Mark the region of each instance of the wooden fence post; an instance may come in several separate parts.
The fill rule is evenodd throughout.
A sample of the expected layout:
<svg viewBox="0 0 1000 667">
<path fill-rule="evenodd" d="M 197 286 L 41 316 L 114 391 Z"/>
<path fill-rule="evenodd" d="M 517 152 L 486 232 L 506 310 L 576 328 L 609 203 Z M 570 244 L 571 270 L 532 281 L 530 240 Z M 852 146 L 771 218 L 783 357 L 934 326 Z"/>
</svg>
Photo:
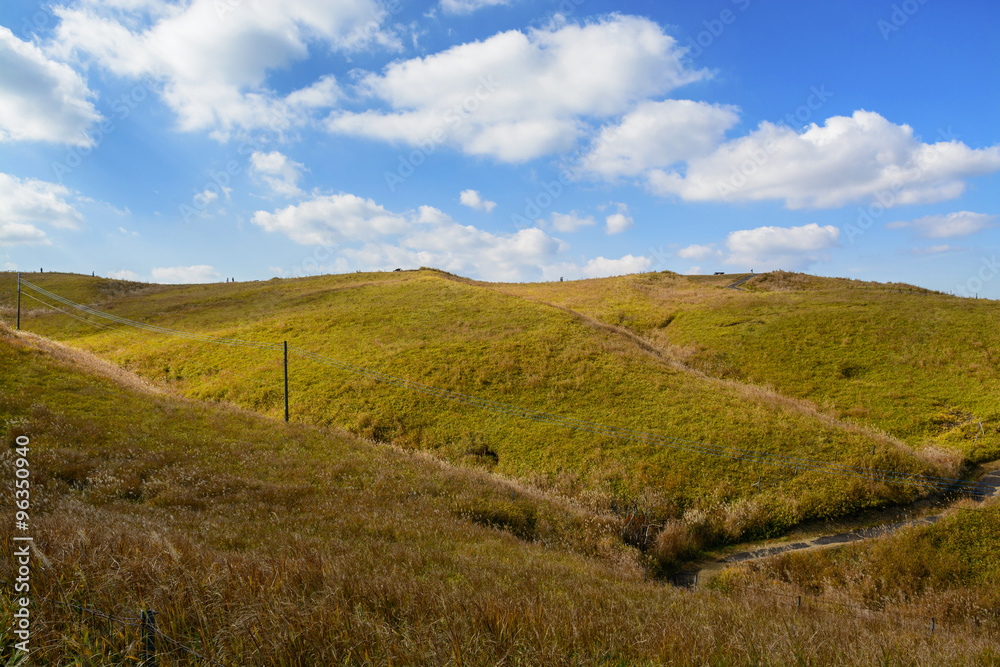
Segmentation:
<svg viewBox="0 0 1000 667">
<path fill-rule="evenodd" d="M 156 667 L 157 663 L 156 657 L 155 624 L 155 612 L 151 610 L 143 610 L 141 613 L 143 649 L 141 667 Z"/>
</svg>

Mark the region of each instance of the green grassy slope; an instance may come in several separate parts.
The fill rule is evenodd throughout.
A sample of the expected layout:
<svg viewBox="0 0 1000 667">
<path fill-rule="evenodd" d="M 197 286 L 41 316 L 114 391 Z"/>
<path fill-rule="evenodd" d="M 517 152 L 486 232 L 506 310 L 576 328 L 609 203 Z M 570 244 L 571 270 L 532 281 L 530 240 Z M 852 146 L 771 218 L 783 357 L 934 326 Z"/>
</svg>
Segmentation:
<svg viewBox="0 0 1000 667">
<path fill-rule="evenodd" d="M 962 299 L 904 285 L 868 283 L 783 273 L 757 275 L 738 290 L 723 289 L 718 276 L 706 277 L 715 285 L 705 290 L 701 281 L 678 276 L 650 274 L 578 283 L 497 286 L 505 292 L 568 308 L 634 332 L 694 368 L 717 377 L 770 386 L 783 395 L 809 400 L 838 418 L 879 428 L 915 447 L 936 446 L 956 451 L 974 462 L 1000 458 L 1000 364 L 1000 302 Z M 980 419 L 985 431 L 977 440 Z"/>
<path fill-rule="evenodd" d="M 607 528 L 614 520 L 476 471 L 457 470 L 435 461 L 317 427 L 282 422 L 235 409 L 176 398 L 121 374 L 115 368 L 0 327 L 0 468 L 13 470 L 17 436 L 30 438 L 32 567 L 32 664 L 135 665 L 140 639 L 138 630 L 58 605 L 59 600 L 126 618 L 147 607 L 158 611 L 157 626 L 168 636 L 222 664 L 299 665 L 656 665 L 671 665 L 988 664 L 998 659 L 995 628 L 940 629 L 937 639 L 887 620 L 804 614 L 753 595 L 692 593 L 644 583 L 630 551 Z M 12 595 L 0 596 L 0 661 L 11 658 Z M 159 642 L 161 665 L 201 665 L 202 661 Z M 12 522 L 0 522 L 0 546 L 12 553 Z M 0 578 L 12 582 L 14 560 L 0 558 Z M 0 487 L 3 510 L 13 507 L 11 487 Z"/>
<path fill-rule="evenodd" d="M 95 279 L 46 275 L 30 277 L 57 293 L 95 293 L 95 305 L 118 315 L 179 329 L 265 342 L 283 341 L 352 363 L 443 388 L 567 416 L 727 446 L 859 465 L 913 471 L 930 469 L 899 443 L 817 413 L 814 409 L 758 389 L 680 369 L 617 332 L 593 325 L 567 312 L 430 271 L 335 276 L 250 283 L 143 288 L 104 297 Z M 782 469 L 631 442 L 498 415 L 386 386 L 293 356 L 291 364 L 292 413 L 297 421 L 334 425 L 406 447 L 428 449 L 452 461 L 480 465 L 532 483 L 614 507 L 643 505 L 659 519 L 679 517 L 692 507 L 717 515 L 713 539 L 740 539 L 778 533 L 799 520 L 843 515 L 868 506 L 911 499 L 915 490 L 856 479 Z M 25 319 L 28 329 L 79 345 L 151 379 L 167 381 L 188 396 L 225 401 L 275 416 L 282 410 L 280 353 L 202 344 L 158 335 L 97 329 L 64 316 L 38 312 Z"/>
</svg>

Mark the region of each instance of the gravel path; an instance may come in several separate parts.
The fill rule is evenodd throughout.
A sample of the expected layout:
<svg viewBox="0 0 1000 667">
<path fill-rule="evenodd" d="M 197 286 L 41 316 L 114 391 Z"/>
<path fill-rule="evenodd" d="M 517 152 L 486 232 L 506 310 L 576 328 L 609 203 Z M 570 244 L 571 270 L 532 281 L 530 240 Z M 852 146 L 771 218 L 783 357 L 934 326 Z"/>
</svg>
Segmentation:
<svg viewBox="0 0 1000 667">
<path fill-rule="evenodd" d="M 937 522 L 942 515 L 933 515 L 911 520 L 894 522 L 862 529 L 821 536 L 808 540 L 762 547 L 758 549 L 743 551 L 703 564 L 699 567 L 681 571 L 668 577 L 669 583 L 681 587 L 693 587 L 698 584 L 703 584 L 712 579 L 727 566 L 738 563 L 755 560 L 793 551 L 808 551 L 835 547 L 858 541 L 880 537 L 910 526 L 929 525 Z M 984 475 L 977 483 L 976 490 L 982 493 L 983 499 L 1000 496 L 1000 469 Z"/>
<path fill-rule="evenodd" d="M 726 286 L 729 289 L 738 289 L 740 285 L 741 285 L 757 275 L 758 274 L 751 274 L 744 277 L 731 284 Z"/>
</svg>

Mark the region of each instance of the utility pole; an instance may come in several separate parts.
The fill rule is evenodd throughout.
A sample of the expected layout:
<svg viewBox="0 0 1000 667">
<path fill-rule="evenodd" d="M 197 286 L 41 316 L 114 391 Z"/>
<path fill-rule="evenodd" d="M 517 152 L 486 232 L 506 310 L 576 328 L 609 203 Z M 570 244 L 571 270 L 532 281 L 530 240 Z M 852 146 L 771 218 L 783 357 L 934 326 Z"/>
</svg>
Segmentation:
<svg viewBox="0 0 1000 667">
<path fill-rule="evenodd" d="M 287 341 L 283 341 L 284 373 L 284 418 L 285 422 L 289 422 L 289 409 L 288 386 L 288 348 Z"/>
<path fill-rule="evenodd" d="M 17 303 L 17 321 L 16 326 L 17 330 L 20 330 L 20 317 L 21 311 L 20 307 L 21 299 L 21 275 L 18 271 L 18 280 Z"/>
</svg>

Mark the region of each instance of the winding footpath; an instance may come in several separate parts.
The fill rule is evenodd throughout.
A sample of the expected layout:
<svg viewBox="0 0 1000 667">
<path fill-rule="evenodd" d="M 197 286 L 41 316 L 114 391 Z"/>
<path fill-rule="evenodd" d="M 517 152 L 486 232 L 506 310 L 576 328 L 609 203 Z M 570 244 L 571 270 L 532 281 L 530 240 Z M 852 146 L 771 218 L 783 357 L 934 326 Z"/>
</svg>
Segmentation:
<svg viewBox="0 0 1000 667">
<path fill-rule="evenodd" d="M 807 540 L 761 547 L 757 549 L 738 552 L 715 560 L 706 562 L 697 567 L 675 573 L 668 578 L 669 583 L 679 587 L 693 587 L 700 584 L 704 585 L 716 577 L 726 567 L 734 564 L 761 559 L 793 551 L 809 551 L 836 547 L 853 542 L 880 537 L 910 526 L 929 525 L 937 522 L 943 516 L 939 514 L 903 521 L 899 521 L 841 533 L 820 536 Z M 1000 469 L 985 474 L 977 483 L 975 488 L 983 501 L 1000 495 Z"/>
<path fill-rule="evenodd" d="M 731 289 L 739 289 L 739 286 L 748 281 L 754 277 L 759 274 L 751 274 L 744 277 L 731 284 L 726 286 L 726 288 Z"/>
</svg>

